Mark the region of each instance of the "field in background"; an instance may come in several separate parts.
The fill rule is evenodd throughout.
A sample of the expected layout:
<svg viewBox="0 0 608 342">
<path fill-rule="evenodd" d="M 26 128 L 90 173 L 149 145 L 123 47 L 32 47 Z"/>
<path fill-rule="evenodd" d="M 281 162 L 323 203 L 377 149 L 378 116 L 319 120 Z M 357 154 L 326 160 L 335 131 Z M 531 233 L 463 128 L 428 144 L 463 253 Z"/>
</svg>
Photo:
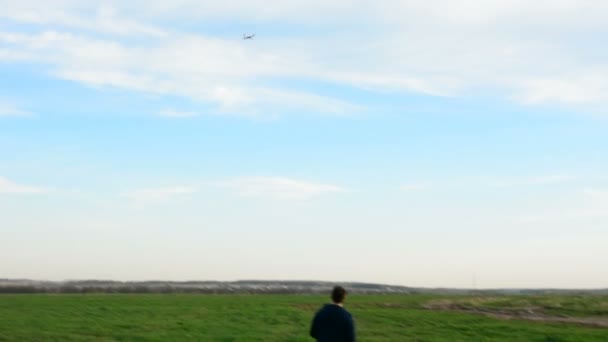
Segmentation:
<svg viewBox="0 0 608 342">
<path fill-rule="evenodd" d="M 0 295 L 0 341 L 173 341 L 186 340 L 209 341 L 310 341 L 308 330 L 312 315 L 326 300 L 327 296 L 295 295 L 189 295 L 103 294 L 71 295 L 25 294 L 21 295 Z M 355 316 L 359 341 L 608 341 L 608 296 L 499 296 L 493 297 L 414 295 L 353 295 L 348 298 L 347 307 Z"/>
</svg>

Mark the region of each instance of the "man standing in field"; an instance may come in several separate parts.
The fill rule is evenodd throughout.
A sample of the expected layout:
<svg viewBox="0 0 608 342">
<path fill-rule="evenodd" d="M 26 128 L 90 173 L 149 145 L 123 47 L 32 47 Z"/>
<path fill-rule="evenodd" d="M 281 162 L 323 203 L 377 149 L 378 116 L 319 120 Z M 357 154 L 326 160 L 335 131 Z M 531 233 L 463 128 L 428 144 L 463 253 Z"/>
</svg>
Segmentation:
<svg viewBox="0 0 608 342">
<path fill-rule="evenodd" d="M 333 303 L 324 305 L 316 314 L 313 320 L 310 335 L 320 342 L 355 342 L 355 331 L 354 322 L 351 314 L 343 308 L 344 300 L 347 292 L 343 287 L 337 286 L 333 290 L 331 296 Z"/>
</svg>

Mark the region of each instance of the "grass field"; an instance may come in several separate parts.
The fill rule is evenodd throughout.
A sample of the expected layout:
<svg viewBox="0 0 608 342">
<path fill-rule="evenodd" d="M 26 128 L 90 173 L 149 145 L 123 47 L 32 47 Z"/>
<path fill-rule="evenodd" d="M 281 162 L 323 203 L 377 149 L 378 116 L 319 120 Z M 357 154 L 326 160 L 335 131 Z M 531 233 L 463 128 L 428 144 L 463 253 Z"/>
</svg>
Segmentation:
<svg viewBox="0 0 608 342">
<path fill-rule="evenodd" d="M 101 295 L 0 295 L 0 341 L 177 341 L 184 340 L 207 341 L 310 341 L 308 330 L 312 315 L 326 300 L 326 296 L 288 295 Z M 608 296 L 549 296 L 469 297 L 414 295 L 358 296 L 354 295 L 348 298 L 347 307 L 355 317 L 359 341 L 608 341 L 608 328 L 602 324 L 608 321 Z M 573 321 L 550 321 L 554 318 Z"/>
</svg>

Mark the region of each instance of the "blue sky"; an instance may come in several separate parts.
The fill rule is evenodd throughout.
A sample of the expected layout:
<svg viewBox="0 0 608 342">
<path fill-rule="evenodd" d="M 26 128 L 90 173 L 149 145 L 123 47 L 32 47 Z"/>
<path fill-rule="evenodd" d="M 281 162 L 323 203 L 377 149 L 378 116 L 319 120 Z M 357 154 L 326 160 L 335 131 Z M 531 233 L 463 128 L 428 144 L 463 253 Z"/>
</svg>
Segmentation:
<svg viewBox="0 0 608 342">
<path fill-rule="evenodd" d="M 0 1 L 0 222 L 0 277 L 46 279 L 306 279 L 377 282 L 417 286 L 470 287 L 474 277 L 479 287 L 605 287 L 608 237 L 608 68 L 605 63 L 606 48 L 600 43 L 607 30 L 608 7 L 602 1 L 558 1 L 530 3 L 521 1 L 385 1 L 381 5 L 366 1 L 348 1 L 233 2 L 226 4 L 202 1 L 25 1 Z M 254 40 L 242 40 L 242 34 L 256 32 Z"/>
</svg>

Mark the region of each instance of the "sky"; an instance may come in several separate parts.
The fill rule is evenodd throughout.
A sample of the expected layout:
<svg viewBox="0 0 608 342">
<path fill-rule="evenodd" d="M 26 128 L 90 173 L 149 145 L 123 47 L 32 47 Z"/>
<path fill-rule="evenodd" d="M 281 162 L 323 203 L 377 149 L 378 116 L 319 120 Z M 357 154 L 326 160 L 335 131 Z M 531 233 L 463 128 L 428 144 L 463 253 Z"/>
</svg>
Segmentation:
<svg viewBox="0 0 608 342">
<path fill-rule="evenodd" d="M 608 69 L 607 58 L 608 2 L 591 0 L 521 1 L 517 0 L 351 1 L 336 0 L 278 1 L 144 1 L 0 0 L 0 267 L 0 278 L 152 280 L 311 280 L 372 282 L 409 286 L 503 288 L 608 288 Z M 254 40 L 242 40 L 243 35 L 256 33 Z"/>
</svg>

